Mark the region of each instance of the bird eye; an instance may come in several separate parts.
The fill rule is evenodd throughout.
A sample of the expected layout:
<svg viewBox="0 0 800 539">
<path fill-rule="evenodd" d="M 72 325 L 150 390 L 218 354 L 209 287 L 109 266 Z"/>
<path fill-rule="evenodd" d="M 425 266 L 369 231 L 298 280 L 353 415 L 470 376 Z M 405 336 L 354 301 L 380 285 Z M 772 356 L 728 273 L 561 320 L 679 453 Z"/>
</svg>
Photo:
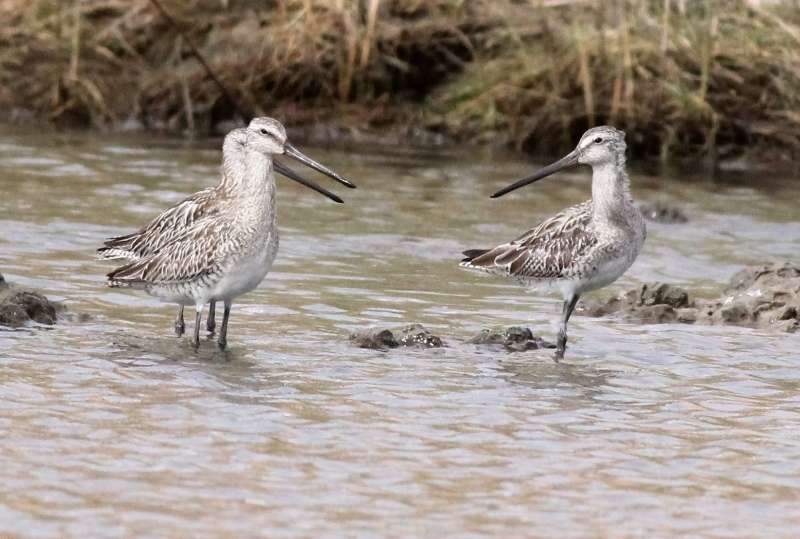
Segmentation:
<svg viewBox="0 0 800 539">
<path fill-rule="evenodd" d="M 266 129 L 262 128 L 261 130 L 260 128 L 260 133 L 264 135 L 267 135 L 268 133 Z"/>
<path fill-rule="evenodd" d="M 604 141 L 603 140 L 601 137 L 596 137 L 593 142 L 598 144 Z"/>
</svg>

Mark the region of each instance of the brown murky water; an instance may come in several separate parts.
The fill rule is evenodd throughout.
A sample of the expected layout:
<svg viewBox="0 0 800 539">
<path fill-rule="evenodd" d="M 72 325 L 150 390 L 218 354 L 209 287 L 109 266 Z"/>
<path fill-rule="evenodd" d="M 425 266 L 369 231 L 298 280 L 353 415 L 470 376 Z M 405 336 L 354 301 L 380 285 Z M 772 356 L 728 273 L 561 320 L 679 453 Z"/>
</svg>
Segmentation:
<svg viewBox="0 0 800 539">
<path fill-rule="evenodd" d="M 172 337 L 173 309 L 139 293 L 107 289 L 102 275 L 111 267 L 92 258 L 102 238 L 134 229 L 163 208 L 217 179 L 218 141 L 191 146 L 180 141 L 118 136 L 22 133 L 0 129 L 0 270 L 9 281 L 40 288 L 90 320 L 66 320 L 51 328 L 0 329 L 0 535 L 40 537 L 121 536 L 191 537 L 453 537 L 798 536 L 800 525 L 800 336 L 732 328 L 627 324 L 616 320 L 573 317 L 567 361 L 556 367 L 545 353 L 508 354 L 478 349 L 463 342 L 482 327 L 524 323 L 552 339 L 558 300 L 525 294 L 508 283 L 458 270 L 459 250 L 507 240 L 546 215 L 589 196 L 587 171 L 557 177 L 498 201 L 486 198 L 491 191 L 531 170 L 531 164 L 462 154 L 371 151 L 357 154 L 303 149 L 358 182 L 360 190 L 337 189 L 348 202 L 338 206 L 286 180 L 278 180 L 282 248 L 273 273 L 234 308 L 228 353 L 222 354 L 207 340 L 196 354 L 186 341 Z M 741 181 L 729 183 L 669 181 L 635 173 L 634 190 L 640 200 L 660 197 L 682 204 L 692 221 L 684 225 L 653 225 L 643 253 L 623 281 L 600 296 L 644 279 L 674 282 L 713 295 L 742 264 L 796 258 L 800 244 L 796 181 Z M 351 348 L 346 339 L 351 329 L 419 321 L 446 338 L 447 349 L 378 352 Z"/>
</svg>

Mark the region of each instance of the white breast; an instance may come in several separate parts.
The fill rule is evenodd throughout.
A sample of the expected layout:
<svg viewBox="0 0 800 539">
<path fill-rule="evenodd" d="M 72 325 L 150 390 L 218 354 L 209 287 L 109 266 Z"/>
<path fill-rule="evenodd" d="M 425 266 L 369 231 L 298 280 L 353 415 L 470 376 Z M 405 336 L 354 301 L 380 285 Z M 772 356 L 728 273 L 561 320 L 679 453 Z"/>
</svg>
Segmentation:
<svg viewBox="0 0 800 539">
<path fill-rule="evenodd" d="M 278 231 L 274 230 L 264 247 L 253 254 L 236 259 L 231 265 L 217 284 L 209 293 L 209 299 L 230 301 L 234 298 L 256 288 L 261 282 L 270 270 L 277 254 L 279 244 Z"/>
</svg>

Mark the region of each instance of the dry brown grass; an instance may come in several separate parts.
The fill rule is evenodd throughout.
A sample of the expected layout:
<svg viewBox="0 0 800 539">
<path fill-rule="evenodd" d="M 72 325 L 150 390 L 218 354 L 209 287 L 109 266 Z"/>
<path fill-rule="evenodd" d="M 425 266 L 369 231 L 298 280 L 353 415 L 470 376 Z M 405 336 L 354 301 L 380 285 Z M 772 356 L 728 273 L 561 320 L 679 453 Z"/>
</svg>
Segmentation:
<svg viewBox="0 0 800 539">
<path fill-rule="evenodd" d="M 437 90 L 429 102 L 451 130 L 479 140 L 500 135 L 503 141 L 532 148 L 564 147 L 589 125 L 607 122 L 625 128 L 634 147 L 655 155 L 692 154 L 713 157 L 744 145 L 764 144 L 796 149 L 800 146 L 800 14 L 796 9 L 769 11 L 748 8 L 744 3 L 694 2 L 682 12 L 678 1 L 616 1 L 588 11 L 577 5 L 570 9 L 530 11 L 527 21 L 508 26 L 509 42 L 501 51 L 478 57 L 463 75 Z M 538 30 L 536 34 L 521 35 L 519 27 Z"/>
<path fill-rule="evenodd" d="M 254 10 L 252 2 L 207 0 L 161 2 L 199 48 L 217 75 L 245 109 L 257 113 L 301 105 L 294 114 L 311 117 L 340 104 L 379 105 L 406 98 L 418 98 L 471 57 L 473 45 L 485 29 L 476 26 L 474 11 L 483 9 L 484 0 L 462 4 L 454 1 L 375 0 L 285 0 L 274 2 L 271 9 Z M 1 35 L 3 100 L 22 104 L 56 121 L 81 122 L 97 126 L 114 124 L 131 114 L 138 116 L 150 127 L 173 128 L 188 124 L 188 108 L 198 126 L 219 120 L 231 114 L 231 104 L 220 99 L 222 93 L 191 54 L 184 40 L 147 0 L 6 1 L 0 19 L 5 30 Z"/>
<path fill-rule="evenodd" d="M 796 0 L 758 9 L 738 0 L 611 0 L 607 2 L 556 0 L 278 0 L 261 4 L 242 0 L 162 0 L 163 5 L 195 44 L 238 105 L 249 114 L 275 114 L 293 123 L 328 121 L 373 128 L 413 124 L 477 143 L 494 141 L 534 150 L 552 151 L 570 145 L 581 130 L 597 123 L 612 123 L 627 130 L 632 147 L 653 155 L 704 155 L 712 158 L 747 145 L 764 145 L 795 153 L 800 146 L 800 8 Z M 185 40 L 147 0 L 3 0 L 0 4 L 0 105 L 30 110 L 57 123 L 110 127 L 133 117 L 149 128 L 205 130 L 233 116 L 236 109 L 192 54 Z"/>
</svg>

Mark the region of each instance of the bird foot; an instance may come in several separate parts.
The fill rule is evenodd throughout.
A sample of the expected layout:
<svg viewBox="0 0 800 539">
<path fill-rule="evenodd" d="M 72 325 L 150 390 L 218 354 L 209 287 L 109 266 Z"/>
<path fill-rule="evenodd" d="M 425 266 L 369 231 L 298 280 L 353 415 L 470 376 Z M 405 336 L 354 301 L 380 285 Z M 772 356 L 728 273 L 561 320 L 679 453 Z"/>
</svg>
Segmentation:
<svg viewBox="0 0 800 539">
<path fill-rule="evenodd" d="M 185 324 L 181 322 L 176 322 L 174 326 L 174 329 L 176 336 L 181 337 L 185 332 Z"/>
</svg>

